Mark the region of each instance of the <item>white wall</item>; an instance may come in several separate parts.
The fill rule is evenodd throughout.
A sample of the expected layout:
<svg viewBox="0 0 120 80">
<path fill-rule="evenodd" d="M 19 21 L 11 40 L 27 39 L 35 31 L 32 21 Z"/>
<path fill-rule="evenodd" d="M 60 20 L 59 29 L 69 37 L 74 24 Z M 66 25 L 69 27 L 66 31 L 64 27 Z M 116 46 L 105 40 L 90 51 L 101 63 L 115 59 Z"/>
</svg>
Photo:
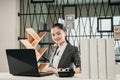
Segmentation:
<svg viewBox="0 0 120 80">
<path fill-rule="evenodd" d="M 9 70 L 8 67 L 6 56 L 5 49 L 10 48 L 19 48 L 19 40 L 18 42 L 17 38 L 19 35 L 19 29 L 20 31 L 19 26 L 19 18 L 17 14 L 19 11 L 19 0 L 0 0 L 0 72 L 4 72 Z"/>
</svg>

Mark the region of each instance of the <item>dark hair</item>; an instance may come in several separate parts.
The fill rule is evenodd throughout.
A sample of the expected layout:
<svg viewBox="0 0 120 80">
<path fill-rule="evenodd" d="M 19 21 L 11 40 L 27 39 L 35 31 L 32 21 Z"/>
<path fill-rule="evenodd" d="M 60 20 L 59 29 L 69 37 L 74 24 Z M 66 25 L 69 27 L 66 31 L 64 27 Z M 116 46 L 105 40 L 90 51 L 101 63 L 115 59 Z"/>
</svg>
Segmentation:
<svg viewBox="0 0 120 80">
<path fill-rule="evenodd" d="M 64 26 L 64 25 L 60 23 L 55 23 L 57 24 L 54 24 L 52 28 L 55 28 L 56 27 L 64 31 L 65 32 L 67 32 L 67 30 Z M 67 39 L 67 37 L 66 35 L 65 39 L 68 44 L 69 42 Z"/>
<path fill-rule="evenodd" d="M 59 23 L 55 23 L 57 24 L 54 24 L 52 28 L 57 27 L 62 30 L 66 32 L 67 31 L 63 24 Z"/>
</svg>

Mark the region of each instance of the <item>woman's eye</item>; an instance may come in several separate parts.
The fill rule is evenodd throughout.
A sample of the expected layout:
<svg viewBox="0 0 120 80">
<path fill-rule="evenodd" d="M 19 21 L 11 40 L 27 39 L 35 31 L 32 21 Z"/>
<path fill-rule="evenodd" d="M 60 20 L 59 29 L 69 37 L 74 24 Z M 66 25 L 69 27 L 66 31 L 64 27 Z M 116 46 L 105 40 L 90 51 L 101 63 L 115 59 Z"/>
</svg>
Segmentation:
<svg viewBox="0 0 120 80">
<path fill-rule="evenodd" d="M 57 35 L 60 35 L 62 33 L 57 33 Z"/>
<path fill-rule="evenodd" d="M 55 34 L 52 34 L 52 36 L 55 36 Z"/>
</svg>

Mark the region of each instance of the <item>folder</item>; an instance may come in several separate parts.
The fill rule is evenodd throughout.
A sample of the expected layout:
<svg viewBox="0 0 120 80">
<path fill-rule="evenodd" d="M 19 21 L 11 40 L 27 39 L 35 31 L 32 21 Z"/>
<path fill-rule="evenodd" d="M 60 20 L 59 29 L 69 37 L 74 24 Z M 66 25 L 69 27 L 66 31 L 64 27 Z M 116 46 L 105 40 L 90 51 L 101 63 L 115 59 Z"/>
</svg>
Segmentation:
<svg viewBox="0 0 120 80">
<path fill-rule="evenodd" d="M 90 39 L 90 78 L 93 79 L 98 79 L 98 72 L 99 74 L 98 69 L 98 60 L 97 47 L 97 40 L 95 39 Z"/>
<path fill-rule="evenodd" d="M 114 46 L 114 39 L 106 39 L 106 52 L 107 56 L 106 54 L 107 58 L 106 56 L 107 62 L 107 77 L 108 79 L 112 79 L 115 80 L 115 59 Z"/>
<path fill-rule="evenodd" d="M 106 72 L 107 68 L 106 70 L 107 67 L 106 62 L 107 64 L 106 60 L 106 56 L 107 58 L 106 53 L 106 52 L 105 48 L 106 50 L 105 45 L 105 39 L 97 39 L 97 43 L 98 51 L 98 67 L 99 75 L 99 79 L 106 79 L 107 77 L 106 73 L 107 75 L 107 70 Z"/>
<path fill-rule="evenodd" d="M 89 66 L 90 62 L 89 64 L 89 39 L 82 39 L 80 40 L 80 44 L 81 58 L 81 76 L 83 79 L 87 79 L 91 77 L 90 76 L 89 74 L 90 74 L 89 70 L 90 72 Z"/>
</svg>

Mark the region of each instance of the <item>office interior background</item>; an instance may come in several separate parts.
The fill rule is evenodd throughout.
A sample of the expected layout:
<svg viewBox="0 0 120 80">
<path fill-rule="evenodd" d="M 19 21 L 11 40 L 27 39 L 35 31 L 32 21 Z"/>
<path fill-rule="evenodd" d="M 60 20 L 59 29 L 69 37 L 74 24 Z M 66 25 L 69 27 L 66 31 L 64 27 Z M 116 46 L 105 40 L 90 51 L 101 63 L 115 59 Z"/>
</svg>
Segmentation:
<svg viewBox="0 0 120 80">
<path fill-rule="evenodd" d="M 114 38 L 114 26 L 116 25 L 120 25 L 120 1 L 118 0 L 0 0 L 0 12 L 1 10 L 0 17 L 0 28 L 1 26 L 0 33 L 0 38 L 1 36 L 0 43 L 0 72 L 4 72 L 8 71 L 8 66 L 6 56 L 5 49 L 10 48 L 24 48 L 24 46 L 20 43 L 19 39 L 26 39 L 27 37 L 25 30 L 25 29 L 30 27 L 32 28 L 38 33 L 42 31 L 47 31 L 47 34 L 39 44 L 38 47 L 44 47 L 42 46 L 48 47 L 48 49 L 44 55 L 48 58 L 49 52 L 52 47 L 53 42 L 51 38 L 50 29 L 54 23 L 55 23 L 59 22 L 64 24 L 65 26 L 65 15 L 70 14 L 74 14 L 75 18 L 74 25 L 74 27 L 68 27 L 67 37 L 71 44 L 77 46 L 80 50 L 80 39 L 90 39 L 95 38 L 93 39 L 104 38 Z M 116 73 L 120 73 L 120 41 L 118 40 L 114 40 L 114 44 L 116 68 Z"/>
</svg>

